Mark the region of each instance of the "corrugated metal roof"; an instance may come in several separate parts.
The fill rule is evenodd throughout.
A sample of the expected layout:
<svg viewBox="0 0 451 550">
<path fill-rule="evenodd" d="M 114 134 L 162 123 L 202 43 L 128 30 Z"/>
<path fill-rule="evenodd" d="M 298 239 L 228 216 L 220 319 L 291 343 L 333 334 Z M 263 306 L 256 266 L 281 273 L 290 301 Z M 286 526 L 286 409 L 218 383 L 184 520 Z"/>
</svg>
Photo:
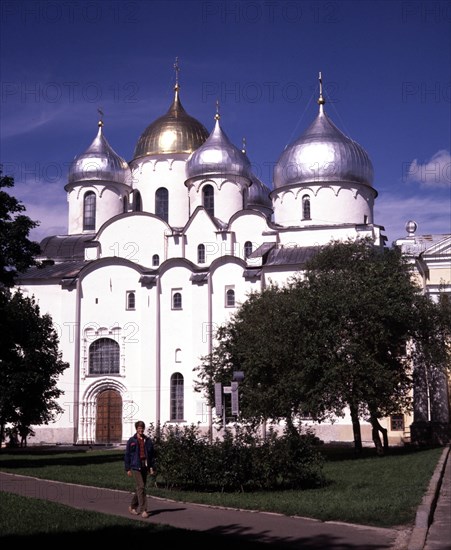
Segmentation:
<svg viewBox="0 0 451 550">
<path fill-rule="evenodd" d="M 254 251 L 247 257 L 249 258 L 257 258 L 262 257 L 270 250 L 276 246 L 276 242 L 265 242 L 261 245 Z"/>
<path fill-rule="evenodd" d="M 197 284 L 201 284 L 207 282 L 208 278 L 208 272 L 202 272 L 200 273 L 192 273 L 190 279 L 190 281 Z"/>
<path fill-rule="evenodd" d="M 41 258 L 45 258 L 63 260 L 83 260 L 85 252 L 85 244 L 94 239 L 95 235 L 93 234 L 79 234 L 77 235 L 61 235 L 47 237 L 41 241 L 40 245 L 41 249 Z"/>
<path fill-rule="evenodd" d="M 92 262 L 80 261 L 67 261 L 69 262 L 51 264 L 46 262 L 42 267 L 32 267 L 24 273 L 20 274 L 18 278 L 18 282 L 19 284 L 24 281 L 52 279 L 58 279 L 76 277 L 82 268 Z"/>
<path fill-rule="evenodd" d="M 264 265 L 266 266 L 275 265 L 303 265 L 319 252 L 319 247 L 289 247 L 287 248 L 280 248 L 271 250 L 268 255 L 267 260 Z"/>
<path fill-rule="evenodd" d="M 261 268 L 257 268 L 259 269 L 244 269 L 243 273 L 243 277 L 246 278 L 250 279 L 253 278 L 258 278 L 261 276 L 261 272 L 262 272 Z"/>
</svg>

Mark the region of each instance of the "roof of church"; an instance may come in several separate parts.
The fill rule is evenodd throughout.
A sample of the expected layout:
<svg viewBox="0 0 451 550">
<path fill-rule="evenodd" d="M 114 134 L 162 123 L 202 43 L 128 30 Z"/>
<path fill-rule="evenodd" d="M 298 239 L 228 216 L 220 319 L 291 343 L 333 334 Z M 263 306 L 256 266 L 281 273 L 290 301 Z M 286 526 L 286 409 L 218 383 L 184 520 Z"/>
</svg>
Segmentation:
<svg viewBox="0 0 451 550">
<path fill-rule="evenodd" d="M 44 258 L 56 260 L 84 260 L 85 256 L 85 247 L 86 243 L 94 239 L 94 234 L 78 234 L 76 235 L 63 235 L 49 236 L 42 240 L 40 244 L 41 250 L 41 258 Z"/>
<path fill-rule="evenodd" d="M 277 248 L 270 250 L 266 261 L 264 265 L 266 266 L 273 265 L 297 265 L 302 266 L 317 254 L 319 250 L 319 246 L 312 246 L 310 247 L 297 247 Z"/>
<path fill-rule="evenodd" d="M 21 283 L 25 281 L 29 282 L 31 280 L 44 280 L 65 279 L 67 278 L 76 277 L 82 268 L 90 262 L 77 260 L 79 261 L 69 261 L 61 263 L 51 263 L 45 262 L 40 266 L 36 266 L 32 267 L 25 272 L 19 275 L 18 282 Z"/>
<path fill-rule="evenodd" d="M 178 85 L 176 85 L 174 100 L 166 114 L 158 118 L 147 127 L 141 135 L 137 143 L 134 153 L 134 159 L 151 155 L 162 154 L 187 153 L 191 153 L 204 143 L 209 134 L 206 128 L 196 119 L 188 114 L 183 107 L 179 98 Z"/>
</svg>

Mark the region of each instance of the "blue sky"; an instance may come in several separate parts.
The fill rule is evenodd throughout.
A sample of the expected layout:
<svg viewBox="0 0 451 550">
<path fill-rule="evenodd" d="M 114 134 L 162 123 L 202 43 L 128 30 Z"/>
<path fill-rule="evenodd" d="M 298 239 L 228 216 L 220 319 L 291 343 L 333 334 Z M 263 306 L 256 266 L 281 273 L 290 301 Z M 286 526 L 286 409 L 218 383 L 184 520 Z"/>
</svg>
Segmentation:
<svg viewBox="0 0 451 550">
<path fill-rule="evenodd" d="M 327 114 L 342 131 L 363 146 L 371 157 L 375 172 L 374 186 L 378 192 L 375 209 L 375 223 L 385 226 L 388 243 L 405 235 L 406 220 L 416 220 L 419 234 L 451 233 L 451 87 L 451 2 L 442 1 L 407 1 L 261 0 L 225 1 L 217 0 L 149 1 L 3 0 L 0 4 L 1 75 L 0 158 L 4 173 L 16 177 L 12 193 L 26 205 L 28 215 L 41 223 L 31 236 L 38 241 L 48 234 L 64 234 L 68 228 L 65 186 L 70 161 L 89 146 L 97 131 L 98 107 L 104 112 L 104 132 L 111 146 L 126 160 L 131 160 L 137 139 L 150 122 L 166 112 L 173 98 L 175 57 L 179 59 L 182 102 L 187 112 L 212 130 L 217 99 L 220 103 L 221 125 L 237 147 L 245 136 L 248 155 L 257 175 L 272 188 L 272 169 L 286 145 L 300 135 L 317 114 L 318 72 L 322 71 Z"/>
</svg>

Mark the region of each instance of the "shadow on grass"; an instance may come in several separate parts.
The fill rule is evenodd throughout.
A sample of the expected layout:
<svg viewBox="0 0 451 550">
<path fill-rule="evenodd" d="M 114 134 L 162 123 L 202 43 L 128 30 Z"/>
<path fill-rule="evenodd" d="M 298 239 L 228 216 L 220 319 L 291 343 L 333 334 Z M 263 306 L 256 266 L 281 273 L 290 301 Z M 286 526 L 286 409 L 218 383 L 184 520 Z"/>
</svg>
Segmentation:
<svg viewBox="0 0 451 550">
<path fill-rule="evenodd" d="M 116 447 L 110 449 L 103 447 L 97 448 L 83 447 L 79 448 L 75 447 L 65 448 L 26 447 L 24 448 L 6 448 L 1 450 L 0 455 L 0 467 L 14 469 L 18 469 L 26 467 L 39 468 L 50 466 L 78 466 L 115 463 L 123 459 L 124 454 L 124 450 Z M 98 451 L 104 451 L 100 455 Z"/>
<path fill-rule="evenodd" d="M 426 451 L 439 447 L 438 445 L 434 446 L 421 446 L 421 447 L 413 445 L 395 446 L 390 446 L 383 456 L 378 456 L 375 447 L 364 447 L 360 453 L 356 453 L 354 447 L 348 444 L 326 444 L 315 448 L 322 454 L 326 461 L 334 461 L 357 460 L 377 458 L 382 458 L 392 456 L 404 456 Z"/>
</svg>

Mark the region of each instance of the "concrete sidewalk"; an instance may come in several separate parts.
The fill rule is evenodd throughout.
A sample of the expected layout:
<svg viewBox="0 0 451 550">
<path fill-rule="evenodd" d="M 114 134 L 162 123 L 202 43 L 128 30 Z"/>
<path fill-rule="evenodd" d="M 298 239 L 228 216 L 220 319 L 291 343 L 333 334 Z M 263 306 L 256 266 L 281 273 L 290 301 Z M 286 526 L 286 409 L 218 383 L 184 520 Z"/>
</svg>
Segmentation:
<svg viewBox="0 0 451 550">
<path fill-rule="evenodd" d="M 128 492 L 68 484 L 0 472 L 0 490 L 30 497 L 48 500 L 77 508 L 132 518 L 137 521 L 165 524 L 184 529 L 244 537 L 247 541 L 266 543 L 276 548 L 299 549 L 370 550 L 406 548 L 405 543 L 408 533 L 402 530 L 377 528 L 334 522 L 326 522 L 277 514 L 230 509 L 178 502 L 148 497 L 148 510 L 153 514 L 147 519 L 130 515 L 128 511 L 131 496 Z"/>
<path fill-rule="evenodd" d="M 0 491 L 10 492 L 24 496 L 52 501 L 76 508 L 126 517 L 131 519 L 209 533 L 240 536 L 244 541 L 269 544 L 273 547 L 290 549 L 345 550 L 451 550 L 451 465 L 450 448 L 446 447 L 442 454 L 426 494 L 418 510 L 414 528 L 387 529 L 336 522 L 326 522 L 298 517 L 290 517 L 278 514 L 216 507 L 165 500 L 148 496 L 148 510 L 153 514 L 147 519 L 129 515 L 130 492 L 76 485 L 0 472 Z"/>
</svg>

